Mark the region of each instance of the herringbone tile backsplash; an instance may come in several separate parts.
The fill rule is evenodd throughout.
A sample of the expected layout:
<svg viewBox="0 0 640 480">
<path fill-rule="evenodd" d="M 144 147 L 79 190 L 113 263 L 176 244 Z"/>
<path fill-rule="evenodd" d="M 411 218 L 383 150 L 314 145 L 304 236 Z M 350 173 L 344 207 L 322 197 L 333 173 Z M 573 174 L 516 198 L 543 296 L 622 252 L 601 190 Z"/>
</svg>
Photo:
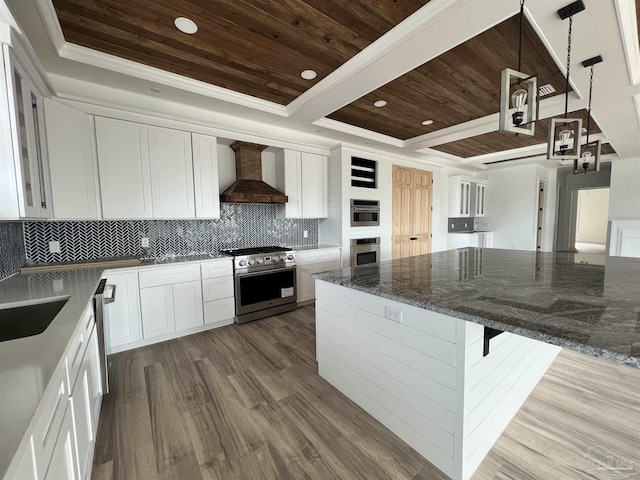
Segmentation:
<svg viewBox="0 0 640 480">
<path fill-rule="evenodd" d="M 150 255 L 154 257 L 208 253 L 230 248 L 273 245 L 296 246 L 318 244 L 318 219 L 276 219 L 276 204 L 221 204 L 221 219 L 211 220 L 161 220 L 30 222 L 24 222 L 24 235 L 27 261 L 39 263 L 85 260 L 126 256 L 140 256 L 143 252 L 140 239 L 146 237 L 150 239 Z M 61 253 L 49 253 L 49 241 L 60 241 Z M 306 239 L 303 234 L 305 230 L 309 233 Z"/>
<path fill-rule="evenodd" d="M 19 222 L 0 222 L 0 280 L 17 273 L 20 267 L 24 266 L 25 262 L 25 249 L 24 245 L 22 224 Z"/>
</svg>

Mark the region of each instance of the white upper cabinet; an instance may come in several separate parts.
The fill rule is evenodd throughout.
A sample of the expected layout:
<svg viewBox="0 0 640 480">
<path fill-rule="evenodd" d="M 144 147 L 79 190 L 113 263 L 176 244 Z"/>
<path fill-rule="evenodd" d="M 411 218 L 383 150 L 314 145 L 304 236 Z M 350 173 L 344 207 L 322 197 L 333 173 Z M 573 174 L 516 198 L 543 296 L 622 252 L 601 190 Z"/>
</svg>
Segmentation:
<svg viewBox="0 0 640 480">
<path fill-rule="evenodd" d="M 465 217 L 474 216 L 471 212 L 471 182 L 461 176 L 454 176 L 449 178 L 449 217 Z"/>
<path fill-rule="evenodd" d="M 301 156 L 302 212 L 304 218 L 327 218 L 327 212 L 327 157 L 320 155 L 307 153 L 303 152 Z"/>
<path fill-rule="evenodd" d="M 480 217 L 485 216 L 486 190 L 486 185 L 478 182 L 475 186 L 475 216 Z"/>
<path fill-rule="evenodd" d="M 327 218 L 327 160 L 325 156 L 289 150 L 285 149 L 276 153 L 276 187 L 288 196 L 288 203 L 278 206 L 278 217 L 283 218 Z"/>
<path fill-rule="evenodd" d="M 458 175 L 449 177 L 449 217 L 465 217 L 484 216 L 486 209 L 486 181 L 482 179 Z"/>
<path fill-rule="evenodd" d="M 103 215 L 104 219 L 124 219 L 128 218 L 143 219 L 153 218 L 149 147 L 147 126 L 136 123 L 108 118 L 96 117 L 96 136 L 102 206 Z"/>
<path fill-rule="evenodd" d="M 51 184 L 54 219 L 101 219 L 100 211 L 93 118 L 89 115 L 54 101 L 45 99 L 44 104 L 45 121 L 47 134 L 47 148 L 51 174 Z"/>
<path fill-rule="evenodd" d="M 188 132 L 156 127 L 148 127 L 148 133 L 153 211 L 153 218 L 195 218 L 194 187 L 193 162 L 192 157 L 191 134 Z"/>
<path fill-rule="evenodd" d="M 45 149 L 43 148 L 44 136 L 44 121 L 42 113 L 42 96 L 37 90 L 23 67 L 7 45 L 2 45 L 2 58 L 4 74 L 0 74 L 0 174 L 2 181 L 0 192 L 0 218 L 51 218 L 52 210 L 49 177 L 49 168 Z"/>
<path fill-rule="evenodd" d="M 214 137 L 193 133 L 192 138 L 193 166 L 194 172 L 195 202 L 195 214 L 196 218 L 220 218 L 220 212 L 218 170 L 217 145 L 217 139 Z"/>
<path fill-rule="evenodd" d="M 301 170 L 301 152 L 289 150 L 281 150 L 276 153 L 276 188 L 288 196 L 287 203 L 279 205 L 277 210 L 279 218 L 302 218 L 302 184 L 300 180 Z"/>
</svg>

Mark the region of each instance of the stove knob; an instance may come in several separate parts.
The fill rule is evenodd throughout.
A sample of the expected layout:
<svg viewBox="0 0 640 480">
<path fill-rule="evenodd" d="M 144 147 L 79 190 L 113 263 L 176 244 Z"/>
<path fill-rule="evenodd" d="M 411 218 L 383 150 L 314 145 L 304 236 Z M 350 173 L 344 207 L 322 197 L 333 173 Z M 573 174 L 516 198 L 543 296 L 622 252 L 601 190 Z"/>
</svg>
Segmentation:
<svg viewBox="0 0 640 480">
<path fill-rule="evenodd" d="M 239 262 L 239 266 L 245 266 L 247 265 L 247 261 L 245 260 L 240 260 Z"/>
<path fill-rule="evenodd" d="M 249 260 L 248 264 L 250 265 L 254 265 L 255 263 L 255 261 L 253 260 Z"/>
<path fill-rule="evenodd" d="M 290 260 L 294 260 L 294 256 L 292 255 L 287 255 L 286 259 L 292 261 Z"/>
<path fill-rule="evenodd" d="M 272 260 L 275 264 L 275 262 L 279 262 L 280 261 L 280 257 L 278 256 L 274 256 Z"/>
<path fill-rule="evenodd" d="M 258 265 L 259 264 L 263 264 L 264 263 L 264 259 L 261 258 L 257 260 Z"/>
</svg>

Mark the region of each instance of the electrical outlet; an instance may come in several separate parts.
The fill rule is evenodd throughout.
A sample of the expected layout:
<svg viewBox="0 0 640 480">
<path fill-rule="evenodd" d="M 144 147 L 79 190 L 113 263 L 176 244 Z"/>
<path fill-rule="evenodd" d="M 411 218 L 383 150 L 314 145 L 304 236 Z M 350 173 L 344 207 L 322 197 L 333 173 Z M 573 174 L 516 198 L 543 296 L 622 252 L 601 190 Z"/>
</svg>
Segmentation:
<svg viewBox="0 0 640 480">
<path fill-rule="evenodd" d="M 58 241 L 50 241 L 49 244 L 49 252 L 52 253 L 60 253 L 61 251 L 60 246 L 60 242 Z"/>
<path fill-rule="evenodd" d="M 402 323 L 402 312 L 400 309 L 392 308 L 394 307 L 385 306 L 385 316 L 386 318 L 395 322 Z"/>
<path fill-rule="evenodd" d="M 306 230 L 303 231 L 303 236 L 304 238 L 308 238 L 308 231 Z"/>
<path fill-rule="evenodd" d="M 146 237 L 142 237 L 144 238 L 141 238 L 141 246 L 144 248 L 149 248 L 150 246 L 150 239 Z"/>
</svg>

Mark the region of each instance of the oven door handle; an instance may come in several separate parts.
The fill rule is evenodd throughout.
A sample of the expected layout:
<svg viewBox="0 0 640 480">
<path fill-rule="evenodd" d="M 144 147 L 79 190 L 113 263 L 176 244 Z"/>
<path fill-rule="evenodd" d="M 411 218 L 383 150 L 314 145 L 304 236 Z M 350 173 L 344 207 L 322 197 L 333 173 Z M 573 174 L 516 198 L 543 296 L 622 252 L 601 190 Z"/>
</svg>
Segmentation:
<svg viewBox="0 0 640 480">
<path fill-rule="evenodd" d="M 288 266 L 280 268 L 272 269 L 267 269 L 249 272 L 236 272 L 235 277 L 244 277 L 251 276 L 262 275 L 280 272 L 292 270 L 296 270 L 296 265 L 291 265 L 293 266 Z"/>
</svg>

